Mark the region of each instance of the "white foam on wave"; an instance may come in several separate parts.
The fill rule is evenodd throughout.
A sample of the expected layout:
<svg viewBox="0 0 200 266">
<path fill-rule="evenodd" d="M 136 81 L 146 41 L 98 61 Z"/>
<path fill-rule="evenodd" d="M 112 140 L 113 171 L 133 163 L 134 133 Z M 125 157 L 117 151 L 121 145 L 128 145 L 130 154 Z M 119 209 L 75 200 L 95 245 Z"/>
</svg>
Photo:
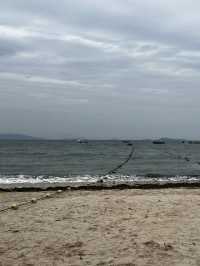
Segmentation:
<svg viewBox="0 0 200 266">
<path fill-rule="evenodd" d="M 14 184 L 18 183 L 23 184 L 27 183 L 29 184 L 33 184 L 56 183 L 61 183 L 68 182 L 66 183 L 73 182 L 96 182 L 97 180 L 97 178 L 90 176 L 84 176 L 68 177 L 46 176 L 41 175 L 39 176 L 18 175 L 17 175 L 15 176 L 0 176 L 0 185 L 3 184 Z"/>
<path fill-rule="evenodd" d="M 22 175 L 9 175 L 11 176 L 5 175 L 0 175 L 0 188 L 4 189 L 11 188 L 11 189 L 16 188 L 41 188 L 58 187 L 74 185 L 94 184 L 103 179 L 103 184 L 137 184 L 135 185 L 144 184 L 172 184 L 183 183 L 187 184 L 196 183 L 200 183 L 200 177 L 181 176 L 167 177 L 150 177 L 131 175 L 132 176 L 126 175 L 118 175 L 114 174 L 116 175 L 96 176 L 87 175 L 81 176 L 66 176 L 62 177 L 56 176 L 48 176 L 42 175 L 38 176 Z"/>
</svg>

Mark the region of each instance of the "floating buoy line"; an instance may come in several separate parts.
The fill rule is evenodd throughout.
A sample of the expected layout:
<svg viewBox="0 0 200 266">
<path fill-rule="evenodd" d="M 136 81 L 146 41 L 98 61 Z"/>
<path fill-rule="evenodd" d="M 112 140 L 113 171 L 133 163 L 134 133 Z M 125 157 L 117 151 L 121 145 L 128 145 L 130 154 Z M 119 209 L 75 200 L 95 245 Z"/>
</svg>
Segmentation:
<svg viewBox="0 0 200 266">
<path fill-rule="evenodd" d="M 132 157 L 135 150 L 133 146 L 132 148 L 129 155 L 128 156 L 122 163 L 118 165 L 114 168 L 105 174 L 106 175 L 117 173 L 115 172 L 117 171 L 121 168 L 126 164 L 127 164 Z"/>
<path fill-rule="evenodd" d="M 165 153 L 171 156 L 172 158 L 173 156 L 175 160 L 176 159 L 182 160 L 186 162 L 190 162 L 200 165 L 200 162 L 198 161 L 194 161 L 191 157 L 191 156 L 182 155 L 178 155 L 178 156 L 172 153 L 173 152 L 166 151 Z"/>
<path fill-rule="evenodd" d="M 19 208 L 20 207 L 26 205 L 33 205 L 37 203 L 39 201 L 55 197 L 67 190 L 71 190 L 71 188 L 72 187 L 68 186 L 63 189 L 58 189 L 57 191 L 50 193 L 49 192 L 42 196 L 37 198 L 34 197 L 29 200 L 25 202 L 18 203 L 14 203 L 7 207 L 2 209 L 0 209 L 0 213 L 3 212 L 5 212 L 9 210 L 18 210 Z M 130 152 L 124 161 L 109 171 L 105 173 L 102 176 L 97 182 L 98 183 L 102 183 L 108 178 L 105 176 L 112 174 L 114 174 L 132 159 L 135 149 L 132 144 L 128 146 L 132 146 L 132 147 Z M 178 159 L 185 160 L 183 161 L 190 162 L 191 160 L 191 158 L 187 156 L 183 156 L 182 155 L 178 156 Z M 175 157 L 173 153 L 166 151 L 164 151 L 168 154 L 173 157 Z M 200 164 L 200 162 L 195 162 L 198 164 Z"/>
<path fill-rule="evenodd" d="M 36 198 L 34 197 L 29 200 L 25 202 L 19 203 L 14 203 L 7 207 L 3 209 L 0 209 L 0 213 L 3 212 L 5 212 L 9 210 L 18 210 L 19 208 L 19 207 L 30 204 L 36 204 L 38 201 L 48 199 L 53 197 L 57 195 L 62 193 L 64 191 L 60 189 L 55 192 L 50 193 L 46 193 L 46 194 L 40 197 Z M 66 189 L 70 190 L 71 188 L 69 187 Z"/>
<path fill-rule="evenodd" d="M 0 213 L 3 212 L 5 212 L 9 210 L 18 210 L 19 208 L 19 207 L 30 204 L 35 204 L 39 201 L 43 200 L 57 196 L 57 195 L 62 193 L 62 192 L 66 190 L 63 190 L 60 189 L 55 192 L 50 193 L 46 193 L 46 194 L 40 197 L 36 198 L 32 198 L 29 200 L 25 202 L 19 203 L 14 203 L 7 207 L 3 209 L 0 209 Z M 126 164 L 129 162 L 132 157 L 135 150 L 133 146 L 131 149 L 131 151 L 126 159 L 121 163 L 114 168 L 107 172 L 104 176 L 115 173 Z M 101 182 L 101 184 L 104 180 L 104 178 L 102 178 L 96 182 Z M 71 188 L 72 187 L 67 187 L 67 190 L 70 190 Z"/>
</svg>

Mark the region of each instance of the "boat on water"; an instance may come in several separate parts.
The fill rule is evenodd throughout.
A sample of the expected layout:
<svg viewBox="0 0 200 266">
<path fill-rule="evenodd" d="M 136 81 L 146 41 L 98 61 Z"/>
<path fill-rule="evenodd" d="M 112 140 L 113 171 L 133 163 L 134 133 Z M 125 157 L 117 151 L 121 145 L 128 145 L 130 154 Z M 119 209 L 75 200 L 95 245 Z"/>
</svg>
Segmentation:
<svg viewBox="0 0 200 266">
<path fill-rule="evenodd" d="M 77 142 L 81 144 L 88 143 L 88 140 L 84 139 L 77 139 Z"/>
<path fill-rule="evenodd" d="M 130 142 L 131 143 L 127 143 L 128 146 L 132 146 L 134 145 Z"/>
<path fill-rule="evenodd" d="M 161 140 L 155 140 L 151 143 L 156 144 L 165 144 L 165 141 Z"/>
<path fill-rule="evenodd" d="M 127 140 L 125 140 L 121 141 L 129 146 L 132 146 L 133 145 L 131 141 Z"/>
</svg>

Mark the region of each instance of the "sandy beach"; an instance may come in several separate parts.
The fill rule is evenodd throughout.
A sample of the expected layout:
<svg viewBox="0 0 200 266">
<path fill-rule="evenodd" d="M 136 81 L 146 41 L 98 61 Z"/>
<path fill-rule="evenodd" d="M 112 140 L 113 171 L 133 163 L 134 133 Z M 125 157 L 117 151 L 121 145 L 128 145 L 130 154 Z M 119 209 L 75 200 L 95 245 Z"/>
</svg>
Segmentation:
<svg viewBox="0 0 200 266">
<path fill-rule="evenodd" d="M 200 189 L 175 188 L 173 189 L 160 189 L 144 190 L 140 189 L 108 190 L 90 191 L 86 190 L 66 191 L 59 193 L 43 191 L 39 192 L 0 192 L 0 210 L 12 205 L 29 201 L 33 198 L 38 198 L 49 193 L 54 195 L 34 203 L 28 203 L 16 209 L 10 209 L 0 213 L 0 266 L 23 265 L 68 265 L 72 266 L 85 265 L 94 265 L 98 266 L 109 265 L 118 266 L 127 265 L 153 265 L 157 266 L 172 265 L 200 265 Z"/>
</svg>

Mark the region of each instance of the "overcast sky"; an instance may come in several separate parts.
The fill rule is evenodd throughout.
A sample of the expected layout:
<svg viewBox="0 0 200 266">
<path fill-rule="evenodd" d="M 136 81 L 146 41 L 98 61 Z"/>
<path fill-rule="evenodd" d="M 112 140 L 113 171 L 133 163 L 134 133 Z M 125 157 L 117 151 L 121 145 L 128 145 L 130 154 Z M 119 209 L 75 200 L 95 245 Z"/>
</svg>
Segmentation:
<svg viewBox="0 0 200 266">
<path fill-rule="evenodd" d="M 52 138 L 74 137 L 97 138 L 142 138 L 168 136 L 175 137 L 200 138 L 200 36 L 200 2 L 195 0 L 108 0 L 7 0 L 0 3 L 0 133 L 24 133 L 36 136 Z"/>
</svg>

